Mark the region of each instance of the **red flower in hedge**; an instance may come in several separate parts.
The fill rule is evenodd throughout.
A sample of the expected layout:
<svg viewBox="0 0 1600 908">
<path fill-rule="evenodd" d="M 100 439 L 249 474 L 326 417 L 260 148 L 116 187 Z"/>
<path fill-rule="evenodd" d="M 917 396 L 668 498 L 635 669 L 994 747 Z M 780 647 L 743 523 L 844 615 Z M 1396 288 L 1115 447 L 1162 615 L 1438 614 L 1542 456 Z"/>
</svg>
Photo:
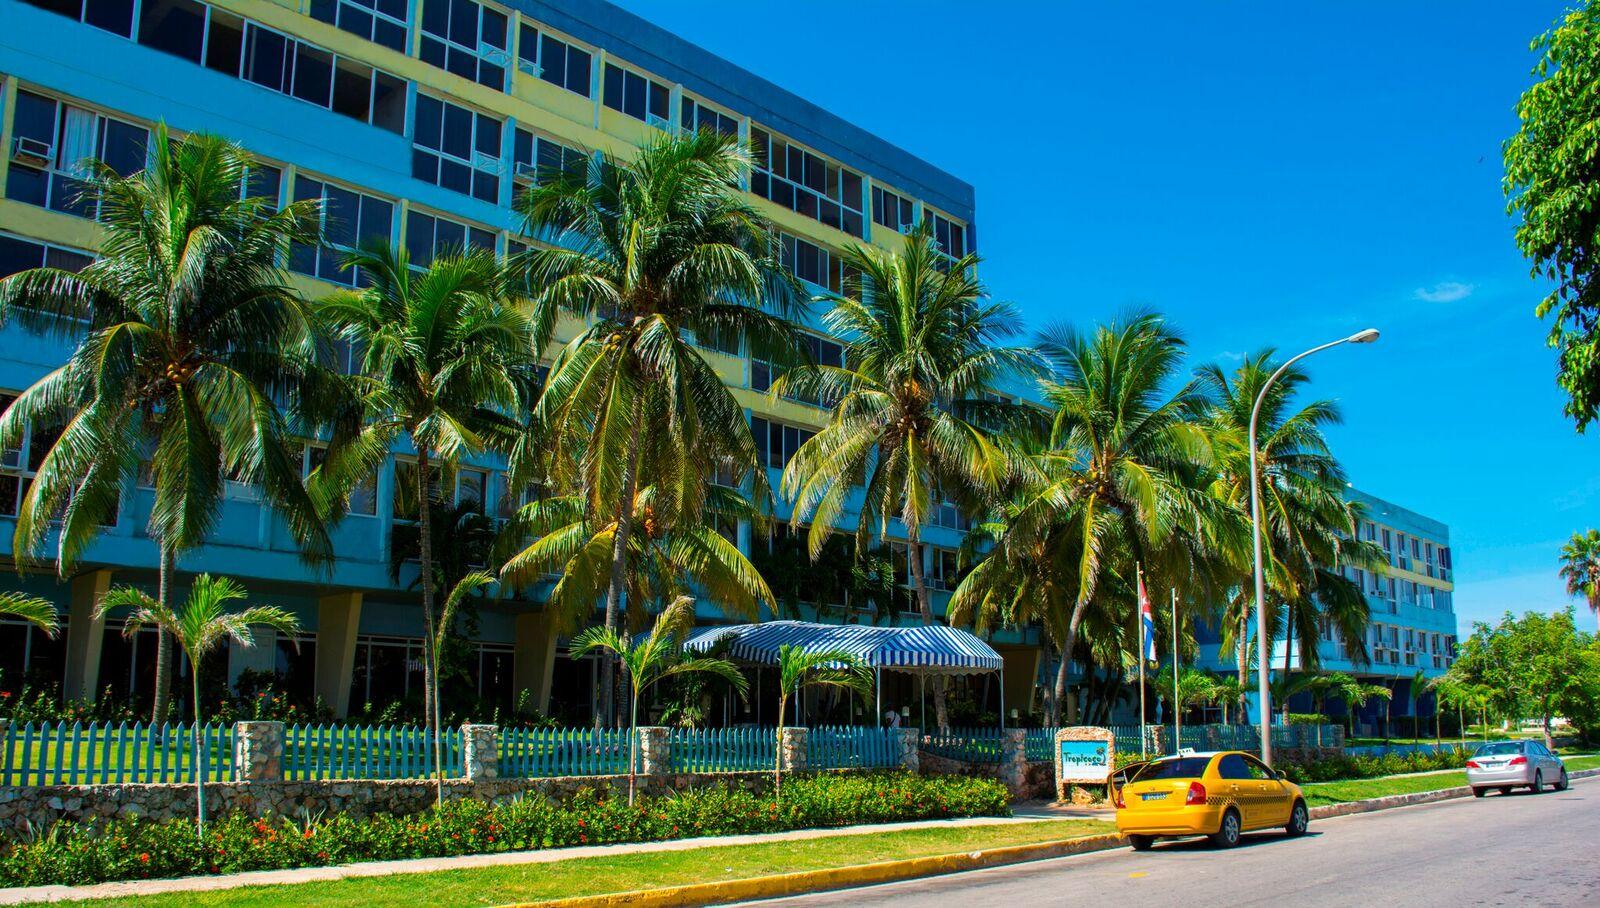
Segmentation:
<svg viewBox="0 0 1600 908">
<path fill-rule="evenodd" d="M 141 853 L 137 856 L 140 862 L 146 864 L 150 863 L 152 857 L 147 853 Z"/>
</svg>

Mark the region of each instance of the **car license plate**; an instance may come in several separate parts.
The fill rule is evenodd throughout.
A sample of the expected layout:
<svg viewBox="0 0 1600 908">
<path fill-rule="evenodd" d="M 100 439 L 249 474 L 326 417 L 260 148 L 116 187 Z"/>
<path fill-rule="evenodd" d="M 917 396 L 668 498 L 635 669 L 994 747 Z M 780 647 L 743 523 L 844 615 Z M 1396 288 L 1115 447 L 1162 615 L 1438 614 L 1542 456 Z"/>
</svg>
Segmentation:
<svg viewBox="0 0 1600 908">
<path fill-rule="evenodd" d="M 1140 796 L 1142 800 L 1146 801 L 1161 800 L 1168 797 L 1168 792 L 1152 792 L 1150 793 L 1141 793 Z"/>
</svg>

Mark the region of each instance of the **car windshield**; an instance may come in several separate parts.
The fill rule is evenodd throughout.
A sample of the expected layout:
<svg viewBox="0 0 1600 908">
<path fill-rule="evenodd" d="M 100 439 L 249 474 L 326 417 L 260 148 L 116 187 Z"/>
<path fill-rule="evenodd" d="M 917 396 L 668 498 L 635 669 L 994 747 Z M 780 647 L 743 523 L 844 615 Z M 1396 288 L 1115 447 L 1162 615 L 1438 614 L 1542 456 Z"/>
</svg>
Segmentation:
<svg viewBox="0 0 1600 908">
<path fill-rule="evenodd" d="M 1165 779 L 1198 777 L 1202 776 L 1211 757 L 1182 757 L 1155 761 L 1143 767 L 1131 780 L 1136 782 Z"/>
<path fill-rule="evenodd" d="M 1523 745 L 1519 742 L 1497 742 L 1484 745 L 1478 749 L 1475 756 L 1493 756 L 1516 755 L 1523 753 Z"/>
</svg>

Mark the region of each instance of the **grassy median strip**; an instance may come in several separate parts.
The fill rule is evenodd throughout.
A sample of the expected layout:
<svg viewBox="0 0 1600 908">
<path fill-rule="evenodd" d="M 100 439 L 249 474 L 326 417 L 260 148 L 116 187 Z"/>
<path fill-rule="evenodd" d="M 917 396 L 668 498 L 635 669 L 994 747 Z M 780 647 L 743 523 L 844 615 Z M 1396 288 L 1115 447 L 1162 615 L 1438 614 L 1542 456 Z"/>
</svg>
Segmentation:
<svg viewBox="0 0 1600 908">
<path fill-rule="evenodd" d="M 1303 786 L 1309 804 L 1313 807 L 1388 796 L 1438 790 L 1467 785 L 1465 771 L 1384 777 L 1375 779 L 1314 783 Z M 1569 772 L 1600 767 L 1600 756 L 1566 759 Z"/>
<path fill-rule="evenodd" d="M 279 886 L 259 886 L 211 892 L 187 892 L 137 897 L 139 908 L 162 908 L 182 906 L 309 906 L 418 904 L 464 906 L 553 899 L 746 878 L 1054 841 L 1115 831 L 1112 823 L 1093 820 L 1047 820 L 996 825 L 930 828 L 870 834 L 843 835 L 677 851 L 638 853 L 430 873 L 409 874 Z M 119 908 L 135 904 L 133 897 L 69 903 L 97 908 Z"/>
</svg>

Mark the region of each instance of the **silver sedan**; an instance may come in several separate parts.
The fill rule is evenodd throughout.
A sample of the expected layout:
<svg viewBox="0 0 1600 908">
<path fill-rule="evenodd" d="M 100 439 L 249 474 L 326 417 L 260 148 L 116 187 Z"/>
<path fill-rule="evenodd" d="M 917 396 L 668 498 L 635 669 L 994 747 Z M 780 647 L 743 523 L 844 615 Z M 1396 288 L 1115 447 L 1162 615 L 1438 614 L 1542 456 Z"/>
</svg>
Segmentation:
<svg viewBox="0 0 1600 908">
<path fill-rule="evenodd" d="M 1539 741 L 1505 741 L 1483 744 L 1466 765 L 1467 778 L 1475 796 L 1482 797 L 1491 789 L 1498 789 L 1504 794 L 1516 787 L 1527 787 L 1535 794 L 1550 786 L 1561 792 L 1568 787 L 1568 775 L 1562 760 Z"/>
</svg>

